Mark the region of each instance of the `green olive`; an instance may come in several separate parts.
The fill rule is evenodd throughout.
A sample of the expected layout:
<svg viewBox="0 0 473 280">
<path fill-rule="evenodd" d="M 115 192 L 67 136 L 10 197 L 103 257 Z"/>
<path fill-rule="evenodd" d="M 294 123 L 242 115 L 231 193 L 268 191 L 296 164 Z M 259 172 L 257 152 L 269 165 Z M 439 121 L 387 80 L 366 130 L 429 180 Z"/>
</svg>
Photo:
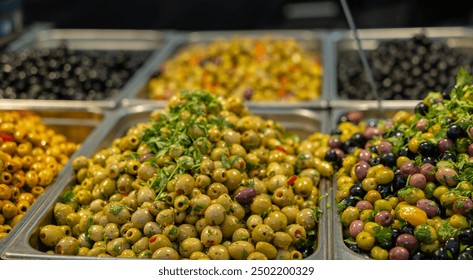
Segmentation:
<svg viewBox="0 0 473 280">
<path fill-rule="evenodd" d="M 165 210 L 160 211 L 156 217 L 156 221 L 160 226 L 164 226 L 163 227 L 174 223 L 175 216 L 175 212 L 174 209 L 163 209 Z"/>
<path fill-rule="evenodd" d="M 182 241 L 179 246 L 179 252 L 181 256 L 185 258 L 189 258 L 193 252 L 201 252 L 204 248 L 201 242 L 198 238 L 192 237 L 191 237 Z"/>
<path fill-rule="evenodd" d="M 105 230 L 104 226 L 100 225 L 91 225 L 88 230 L 89 235 L 89 239 L 95 242 L 103 240 L 104 234 L 104 230 Z"/>
<path fill-rule="evenodd" d="M 55 219 L 59 225 L 66 225 L 67 223 L 67 217 L 70 213 L 74 213 L 75 212 L 71 205 L 60 203 L 56 203 L 53 210 Z"/>
<path fill-rule="evenodd" d="M 80 247 L 79 245 L 79 241 L 75 238 L 71 236 L 65 236 L 58 241 L 55 247 L 55 252 L 61 255 L 77 255 L 78 252 Z"/>
<path fill-rule="evenodd" d="M 214 245 L 220 244 L 221 243 L 223 239 L 223 235 L 220 228 L 216 226 L 213 226 L 209 225 L 204 228 L 203 229 L 200 236 L 200 240 L 204 246 L 208 248 Z"/>
<path fill-rule="evenodd" d="M 223 223 L 225 219 L 226 215 L 226 213 L 225 209 L 222 205 L 218 204 L 213 204 L 209 206 L 208 206 L 204 213 L 205 218 L 207 221 L 209 225 L 219 225 Z"/>
<path fill-rule="evenodd" d="M 172 247 L 172 244 L 169 238 L 163 234 L 156 234 L 148 238 L 149 242 L 149 249 L 152 253 L 153 252 L 160 248 L 165 247 Z"/>
<path fill-rule="evenodd" d="M 121 254 L 124 250 L 132 248 L 131 247 L 131 246 L 126 239 L 122 237 L 118 237 L 118 238 L 112 240 L 107 243 L 106 248 L 106 252 L 111 255 L 111 256 L 116 257 Z"/>
<path fill-rule="evenodd" d="M 169 246 L 170 247 L 163 247 L 158 249 L 153 253 L 151 258 L 154 259 L 174 260 L 178 260 L 179 258 L 179 253 L 173 248 Z"/>
<path fill-rule="evenodd" d="M 149 250 L 149 239 L 147 236 L 143 236 L 132 245 L 132 249 L 134 252 L 134 253 L 138 255 L 142 252 L 146 250 Z"/>
<path fill-rule="evenodd" d="M 233 232 L 232 237 L 232 242 L 238 241 L 241 240 L 247 241 L 250 239 L 251 235 L 251 234 L 248 229 L 244 228 L 239 228 Z"/>
<path fill-rule="evenodd" d="M 148 237 L 150 237 L 156 234 L 161 233 L 162 233 L 162 229 L 160 225 L 157 223 L 153 221 L 150 221 L 145 224 L 142 230 L 144 235 Z"/>
<path fill-rule="evenodd" d="M 39 234 L 41 242 L 46 245 L 46 246 L 51 247 L 55 246 L 64 236 L 64 233 L 58 226 L 54 225 L 46 225 L 40 229 L 40 234 Z"/>
<path fill-rule="evenodd" d="M 306 231 L 313 229 L 316 225 L 316 221 L 314 218 L 314 209 L 312 208 L 304 208 L 299 211 L 296 217 L 296 223 L 302 226 L 306 229 Z"/>
<path fill-rule="evenodd" d="M 191 193 L 195 185 L 195 181 L 193 177 L 191 175 L 187 174 L 181 174 L 177 179 L 175 186 L 175 190 L 178 195 L 184 195 L 189 196 Z"/>
<path fill-rule="evenodd" d="M 271 227 L 275 232 L 280 231 L 284 231 L 287 226 L 288 222 L 288 220 L 285 214 L 280 211 L 271 211 L 264 219 L 264 224 L 265 224 Z"/>
<path fill-rule="evenodd" d="M 255 251 L 255 248 L 253 244 L 247 241 L 239 240 L 241 241 L 236 241 L 231 243 L 228 248 L 229 255 L 230 255 L 232 259 L 241 260 L 247 259 L 249 255 Z"/>
<path fill-rule="evenodd" d="M 154 220 L 154 219 L 149 210 L 147 209 L 149 208 L 138 208 L 131 216 L 131 221 L 136 229 L 143 229 L 146 223 L 151 222 Z"/>
<path fill-rule="evenodd" d="M 212 260 L 228 260 L 230 259 L 230 255 L 228 251 L 227 247 L 226 247 L 222 245 L 214 245 L 209 248 L 207 253 L 208 257 Z"/>
<path fill-rule="evenodd" d="M 279 232 L 275 232 L 273 239 L 273 243 L 276 248 L 283 249 L 287 250 L 293 241 L 291 235 L 285 232 L 277 231 Z"/>
<path fill-rule="evenodd" d="M 256 195 L 252 202 L 250 206 L 251 212 L 254 214 L 261 215 L 270 209 L 270 208 L 272 204 L 271 198 L 266 194 L 258 194 L 260 195 Z"/>
<path fill-rule="evenodd" d="M 179 234 L 178 239 L 179 243 L 188 238 L 194 237 L 198 237 L 198 235 L 197 230 L 196 230 L 194 225 L 190 224 L 182 224 L 178 226 Z"/>
<path fill-rule="evenodd" d="M 109 222 L 111 223 L 115 223 L 119 225 L 126 223 L 130 219 L 131 215 L 128 209 L 122 204 L 114 202 L 106 205 L 103 210 L 107 217 Z"/>
<path fill-rule="evenodd" d="M 265 224 L 260 224 L 258 225 L 252 229 L 251 234 L 251 238 L 253 242 L 265 241 L 266 242 L 271 242 L 274 236 L 274 230 L 269 226 Z"/>
<path fill-rule="evenodd" d="M 120 235 L 120 231 L 116 223 L 110 223 L 106 225 L 105 224 L 103 234 L 103 238 L 108 240 L 112 240 L 119 237 Z"/>
</svg>

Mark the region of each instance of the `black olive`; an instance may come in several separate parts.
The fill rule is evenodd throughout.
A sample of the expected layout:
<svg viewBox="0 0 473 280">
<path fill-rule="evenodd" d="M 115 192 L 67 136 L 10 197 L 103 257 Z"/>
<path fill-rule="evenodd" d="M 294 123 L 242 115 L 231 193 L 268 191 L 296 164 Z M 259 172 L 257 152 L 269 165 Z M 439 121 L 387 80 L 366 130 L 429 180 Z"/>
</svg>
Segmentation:
<svg viewBox="0 0 473 280">
<path fill-rule="evenodd" d="M 409 224 L 404 225 L 401 229 L 402 233 L 407 233 L 413 235 L 414 235 L 414 229 L 415 227 Z"/>
<path fill-rule="evenodd" d="M 407 180 L 408 179 L 403 178 L 400 174 L 396 174 L 392 182 L 392 184 L 393 192 L 395 193 L 406 186 Z"/>
<path fill-rule="evenodd" d="M 357 197 L 361 197 L 360 198 L 364 197 L 367 192 L 362 188 L 361 183 L 355 183 L 350 189 L 350 195 Z"/>
<path fill-rule="evenodd" d="M 455 162 L 457 161 L 457 157 L 455 153 L 448 151 L 443 152 L 445 153 L 440 154 L 439 159 L 440 160 L 453 160 L 451 161 Z"/>
<path fill-rule="evenodd" d="M 399 151 L 399 156 L 405 156 L 409 158 L 410 159 L 414 159 L 416 155 L 416 154 L 411 151 L 407 148 L 401 148 Z"/>
<path fill-rule="evenodd" d="M 415 108 L 415 112 L 421 114 L 419 115 L 425 116 L 428 111 L 429 108 L 428 105 L 423 102 L 419 102 L 416 106 Z"/>
<path fill-rule="evenodd" d="M 453 258 L 453 256 L 451 252 L 445 248 L 443 247 L 441 247 L 435 251 L 434 254 L 437 259 L 442 260 L 452 260 Z"/>
<path fill-rule="evenodd" d="M 328 151 L 327 152 L 325 156 L 325 160 L 331 162 L 337 162 L 338 160 L 338 155 L 336 151 L 332 149 Z"/>
<path fill-rule="evenodd" d="M 437 161 L 434 157 L 426 156 L 428 157 L 423 157 L 422 159 L 422 163 L 424 164 L 429 163 L 435 166 L 437 162 Z"/>
<path fill-rule="evenodd" d="M 337 122 L 337 124 L 341 124 L 340 123 L 349 121 L 349 119 L 347 115 L 348 114 L 343 114 L 339 116 Z"/>
<path fill-rule="evenodd" d="M 465 229 L 461 231 L 458 235 L 458 240 L 459 240 L 461 244 L 471 246 L 473 245 L 473 231 L 470 227 L 469 229 Z"/>
<path fill-rule="evenodd" d="M 378 185 L 377 190 L 380 194 L 383 199 L 388 197 L 389 196 L 393 194 L 393 188 L 392 184 L 386 184 L 382 185 Z"/>
<path fill-rule="evenodd" d="M 448 126 L 447 131 L 447 137 L 453 140 L 455 140 L 459 138 L 467 136 L 466 135 L 466 133 L 460 125 L 456 124 L 451 124 L 453 125 Z"/>
<path fill-rule="evenodd" d="M 381 156 L 381 163 L 386 166 L 388 167 L 392 167 L 396 165 L 396 157 L 391 151 L 390 153 L 386 153 L 382 155 Z"/>
<path fill-rule="evenodd" d="M 342 205 L 343 203 L 347 205 L 348 206 L 356 206 L 357 202 L 361 201 L 359 200 L 361 199 L 354 196 L 350 195 L 346 197 L 341 200 Z"/>
<path fill-rule="evenodd" d="M 438 155 L 438 150 L 437 146 L 428 141 L 424 141 L 419 144 L 418 151 L 423 157 L 437 157 Z"/>
<path fill-rule="evenodd" d="M 465 252 L 463 252 L 459 254 L 457 258 L 459 260 L 473 260 L 473 256 L 472 255 Z"/>
<path fill-rule="evenodd" d="M 370 158 L 369 162 L 370 166 L 375 166 L 381 163 L 381 158 L 379 157 L 374 157 Z"/>
<path fill-rule="evenodd" d="M 364 137 L 362 133 L 356 133 L 352 135 L 349 140 L 351 140 L 351 141 L 356 147 L 360 147 L 360 148 L 364 147 L 366 143 L 366 139 Z"/>
<path fill-rule="evenodd" d="M 458 239 L 453 237 L 446 239 L 444 247 L 452 253 L 453 257 L 456 257 L 460 252 L 460 243 Z"/>
<path fill-rule="evenodd" d="M 356 245 L 351 245 L 350 244 L 349 249 L 352 251 L 358 254 L 362 254 L 364 253 L 363 250 Z"/>
<path fill-rule="evenodd" d="M 423 252 L 417 251 L 419 252 L 414 253 L 411 258 L 414 260 L 425 260 L 429 259 L 427 255 Z"/>
</svg>

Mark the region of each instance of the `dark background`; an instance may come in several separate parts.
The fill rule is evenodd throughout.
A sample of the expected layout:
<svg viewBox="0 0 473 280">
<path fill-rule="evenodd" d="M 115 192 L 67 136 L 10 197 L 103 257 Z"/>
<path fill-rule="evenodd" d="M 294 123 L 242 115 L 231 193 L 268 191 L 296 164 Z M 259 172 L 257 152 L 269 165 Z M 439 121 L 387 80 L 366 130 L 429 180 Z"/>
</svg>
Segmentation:
<svg viewBox="0 0 473 280">
<path fill-rule="evenodd" d="M 349 28 L 339 1 L 326 0 L 320 1 L 282 0 L 135 0 L 131 1 L 121 0 L 22 0 L 22 6 L 25 26 L 38 22 L 48 22 L 59 28 L 106 28 L 129 29 L 166 29 L 189 30 L 276 29 L 308 28 Z M 347 0 L 355 22 L 358 28 L 384 28 L 430 26 L 473 26 L 473 2 L 462 0 L 439 1 Z"/>
</svg>

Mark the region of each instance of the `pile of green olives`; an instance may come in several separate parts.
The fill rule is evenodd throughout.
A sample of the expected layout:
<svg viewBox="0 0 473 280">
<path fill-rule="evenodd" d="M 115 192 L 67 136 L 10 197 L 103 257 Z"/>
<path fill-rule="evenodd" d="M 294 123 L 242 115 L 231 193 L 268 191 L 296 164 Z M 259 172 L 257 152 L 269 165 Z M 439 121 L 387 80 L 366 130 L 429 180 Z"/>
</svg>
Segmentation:
<svg viewBox="0 0 473 280">
<path fill-rule="evenodd" d="M 333 174 L 333 167 L 323 159 L 328 146 L 326 134 L 314 133 L 308 140 L 301 140 L 278 123 L 252 114 L 239 98 L 221 98 L 204 91 L 184 91 L 170 98 L 166 107 L 152 112 L 148 121 L 131 127 L 123 137 L 115 139 L 109 147 L 99 150 L 92 157 L 78 156 L 72 160 L 75 179 L 70 189 L 66 190 L 54 207 L 53 222 L 39 228 L 39 237 L 46 253 L 77 256 L 157 259 L 248 259 L 300 259 L 310 256 L 317 248 L 317 234 L 321 210 L 318 206 L 320 181 Z"/>
<path fill-rule="evenodd" d="M 35 201 L 54 180 L 58 173 L 76 150 L 78 145 L 70 141 L 62 134 L 56 133 L 53 129 L 49 128 L 44 124 L 39 116 L 32 112 L 18 111 L 2 111 L 0 115 L 0 240 L 8 236 L 9 232 L 14 228 Z"/>
<path fill-rule="evenodd" d="M 398 110 L 390 120 L 363 120 L 363 115 L 358 112 L 350 112 L 339 117 L 337 128 L 331 134 L 329 142 L 330 149 L 326 154 L 326 159 L 336 166 L 337 203 L 345 244 L 353 251 L 374 259 L 473 259 L 473 204 L 472 199 L 473 183 L 473 128 L 471 124 L 472 92 L 471 78 L 465 71 L 460 71 L 454 88 L 449 92 L 431 92 L 410 112 L 406 110 Z"/>
</svg>

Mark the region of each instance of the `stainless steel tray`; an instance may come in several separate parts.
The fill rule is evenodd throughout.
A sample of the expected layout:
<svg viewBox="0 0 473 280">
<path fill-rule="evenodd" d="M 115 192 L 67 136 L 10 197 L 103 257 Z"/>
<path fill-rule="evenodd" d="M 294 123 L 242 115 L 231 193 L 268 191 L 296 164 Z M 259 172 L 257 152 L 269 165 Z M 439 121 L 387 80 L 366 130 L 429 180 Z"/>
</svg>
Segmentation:
<svg viewBox="0 0 473 280">
<path fill-rule="evenodd" d="M 297 102 L 287 102 L 265 101 L 259 102 L 251 101 L 247 101 L 246 105 L 251 108 L 262 107 L 262 108 L 275 107 L 302 108 L 328 108 L 329 90 L 329 82 L 327 73 L 331 73 L 328 68 L 331 68 L 333 64 L 329 55 L 328 32 L 321 30 L 240 30 L 238 31 L 210 31 L 183 33 L 177 33 L 173 41 L 173 46 L 162 51 L 160 56 L 153 59 L 154 71 L 142 76 L 141 86 L 129 91 L 128 95 L 122 100 L 123 106 L 132 106 L 150 102 L 154 102 L 165 105 L 166 101 L 151 100 L 147 95 L 146 86 L 153 73 L 164 63 L 183 49 L 191 45 L 198 44 L 208 44 L 218 39 L 229 39 L 237 37 L 258 38 L 268 35 L 273 35 L 284 38 L 293 38 L 307 50 L 319 54 L 322 61 L 323 72 L 321 94 L 320 99 Z"/>
<path fill-rule="evenodd" d="M 334 176 L 329 184 L 332 186 L 329 191 L 331 194 L 330 200 L 332 215 L 332 221 L 329 226 L 331 227 L 331 236 L 333 236 L 333 243 L 331 249 L 332 257 L 337 260 L 368 260 L 368 257 L 354 252 L 349 249 L 344 242 L 343 237 L 343 228 L 340 220 L 340 216 L 337 209 L 337 203 L 335 199 L 338 188 L 336 182 L 338 177 Z M 414 107 L 406 107 L 401 104 L 394 104 L 394 105 L 389 108 L 384 108 L 381 112 L 375 107 L 370 107 L 368 106 L 360 108 L 356 107 L 352 107 L 352 110 L 342 109 L 336 109 L 332 110 L 330 118 L 331 120 L 331 129 L 335 129 L 337 127 L 336 122 L 341 115 L 352 111 L 359 111 L 363 113 L 363 120 L 367 121 L 372 120 L 381 120 L 379 119 L 390 120 L 394 115 L 394 114 L 400 110 L 405 110 L 409 112 L 413 112 Z"/>
<path fill-rule="evenodd" d="M 70 161 L 65 167 L 61 177 L 53 185 L 48 195 L 44 197 L 40 207 L 34 214 L 21 229 L 12 236 L 13 240 L 6 247 L 0 258 L 7 259 L 98 259 L 94 257 L 62 256 L 47 254 L 40 249 L 39 228 L 44 225 L 53 223 L 53 209 L 55 204 L 60 198 L 62 193 L 73 185 L 73 175 L 72 164 Z M 156 104 L 149 104 L 121 108 L 108 115 L 102 123 L 86 141 L 76 155 L 92 156 L 96 151 L 111 146 L 113 140 L 123 136 L 129 128 L 136 124 L 148 121 L 150 113 L 154 110 L 163 107 Z M 284 109 L 280 110 L 254 109 L 253 113 L 262 117 L 278 121 L 288 130 L 298 134 L 302 138 L 314 132 L 323 131 L 328 119 L 328 114 L 326 110 L 315 112 L 303 109 Z M 308 259 L 328 259 L 329 250 L 327 244 L 330 240 L 327 230 L 327 224 L 332 214 L 325 208 L 328 197 L 326 187 L 326 182 L 322 180 L 320 186 L 320 193 L 322 197 L 319 207 L 324 211 L 318 227 L 318 248 Z"/>
<path fill-rule="evenodd" d="M 418 34 L 424 34 L 430 39 L 446 43 L 448 47 L 470 53 L 473 53 L 473 29 L 465 27 L 434 27 L 430 28 L 403 28 L 381 29 L 358 29 L 359 36 L 363 50 L 368 51 L 376 49 L 380 42 L 387 40 L 402 39 L 408 39 Z M 327 68 L 326 75 L 330 80 L 330 89 L 329 106 L 333 108 L 352 108 L 354 99 L 343 99 L 338 94 L 338 60 L 341 52 L 354 51 L 358 50 L 355 38 L 351 31 L 335 31 L 330 34 L 330 56 L 333 63 L 332 67 Z M 421 100 L 383 100 L 383 106 L 409 106 Z M 370 106 L 376 106 L 377 100 L 358 100 Z M 359 55 L 358 52 L 353 52 L 353 55 Z"/>
<path fill-rule="evenodd" d="M 110 98 L 95 101 L 51 100 L 0 99 L 0 104 L 7 104 L 14 107 L 19 103 L 30 102 L 50 107 L 75 107 L 79 108 L 90 107 L 98 107 L 108 109 L 112 109 L 118 106 L 121 99 L 126 95 L 127 89 L 139 73 L 147 64 L 160 50 L 164 46 L 168 43 L 168 39 L 172 36 L 172 32 L 148 30 L 122 30 L 118 29 L 114 30 L 100 29 L 64 29 L 34 28 L 9 44 L 7 51 L 11 52 L 29 49 L 55 48 L 65 43 L 70 49 L 77 50 L 122 51 L 149 52 L 149 56 L 141 67 L 120 90 L 118 94 Z"/>
<path fill-rule="evenodd" d="M 32 112 L 41 117 L 42 122 L 49 128 L 51 128 L 57 133 L 63 134 L 68 140 L 82 145 L 100 124 L 107 114 L 107 112 L 100 110 L 89 110 L 85 109 L 79 110 L 72 108 L 70 111 L 67 107 L 62 109 L 56 108 L 36 108 L 24 106 L 21 110 Z M 25 214 L 21 221 L 11 231 L 6 238 L 0 240 L 0 255 L 6 246 L 27 222 L 32 217 L 34 212 L 42 208 L 44 203 L 47 202 L 47 197 L 52 193 L 58 191 L 53 182 L 53 184 L 46 188 L 44 192 L 35 202 Z M 64 172 L 64 167 L 57 176 L 55 182 L 59 180 Z M 12 111 L 12 110 L 5 108 L 0 108 L 0 111 Z"/>
</svg>

